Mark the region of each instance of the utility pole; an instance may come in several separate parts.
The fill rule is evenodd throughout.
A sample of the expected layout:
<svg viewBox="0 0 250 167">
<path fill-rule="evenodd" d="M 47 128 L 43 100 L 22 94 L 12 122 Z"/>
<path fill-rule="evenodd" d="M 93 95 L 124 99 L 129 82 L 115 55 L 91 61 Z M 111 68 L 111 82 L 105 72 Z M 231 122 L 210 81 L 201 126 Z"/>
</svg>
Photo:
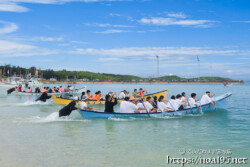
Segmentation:
<svg viewBox="0 0 250 167">
<path fill-rule="evenodd" d="M 200 81 L 200 61 L 199 56 L 197 56 L 198 66 L 198 81 Z"/>
<path fill-rule="evenodd" d="M 157 63 L 157 76 L 159 79 L 159 57 L 160 56 L 156 55 Z"/>
</svg>

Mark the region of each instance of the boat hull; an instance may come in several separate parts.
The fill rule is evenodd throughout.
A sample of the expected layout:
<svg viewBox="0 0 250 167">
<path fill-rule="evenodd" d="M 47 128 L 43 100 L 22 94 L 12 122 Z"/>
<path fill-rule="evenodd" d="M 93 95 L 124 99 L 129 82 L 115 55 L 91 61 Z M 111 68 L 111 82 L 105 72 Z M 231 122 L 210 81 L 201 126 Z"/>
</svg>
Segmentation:
<svg viewBox="0 0 250 167">
<path fill-rule="evenodd" d="M 150 114 L 151 117 L 155 117 L 174 116 L 178 116 L 188 114 L 193 114 L 198 113 L 200 112 L 199 108 L 195 107 L 196 108 L 189 109 L 191 108 L 177 111 L 165 112 L 149 113 L 149 116 L 147 113 L 107 113 L 95 111 L 81 110 L 80 111 L 81 115 L 86 118 L 119 118 L 138 117 L 149 117 Z M 228 108 L 229 99 L 232 94 L 230 93 L 229 93 L 213 98 L 213 101 L 217 108 L 217 109 L 224 110 Z M 211 104 L 207 104 L 202 106 L 201 107 L 203 112 L 210 112 L 215 111 L 215 110 Z"/>
<path fill-rule="evenodd" d="M 65 105 L 66 105 L 72 101 L 72 99 L 65 99 L 54 96 L 51 97 L 54 99 L 54 100 L 56 104 Z M 157 100 L 160 96 L 164 96 L 165 99 L 167 94 L 167 88 L 166 90 L 159 92 L 157 92 L 152 94 L 148 94 L 142 97 L 145 99 L 147 98 L 145 97 L 152 96 L 152 97 L 155 96 L 157 97 Z M 87 104 L 93 105 L 104 104 L 105 104 L 105 100 L 90 100 L 86 102 L 88 103 Z M 118 99 L 118 103 L 120 103 L 124 100 L 122 99 Z M 80 100 L 78 104 L 82 103 L 81 102 Z"/>
</svg>

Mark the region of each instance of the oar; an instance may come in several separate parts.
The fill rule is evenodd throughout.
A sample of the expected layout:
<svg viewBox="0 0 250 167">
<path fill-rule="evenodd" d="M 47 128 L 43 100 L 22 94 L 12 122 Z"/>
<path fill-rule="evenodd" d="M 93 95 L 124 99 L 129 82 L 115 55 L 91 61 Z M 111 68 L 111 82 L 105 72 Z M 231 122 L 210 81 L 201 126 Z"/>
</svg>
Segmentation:
<svg viewBox="0 0 250 167">
<path fill-rule="evenodd" d="M 199 109 L 200 114 L 203 115 L 205 113 L 203 113 L 201 105 L 200 100 L 199 103 L 200 105 L 199 106 L 201 109 Z"/>
<path fill-rule="evenodd" d="M 148 111 L 143 102 L 143 97 L 142 99 L 142 103 L 144 107 L 145 108 L 148 115 L 149 118 L 150 116 L 150 115 Z"/>
<path fill-rule="evenodd" d="M 169 99 L 169 102 L 171 106 L 174 110 L 176 115 L 180 115 L 178 114 L 177 113 L 177 112 L 171 103 Z"/>
<path fill-rule="evenodd" d="M 191 105 L 190 104 L 187 98 L 187 102 L 190 107 L 192 114 L 194 114 L 194 112 Z"/>
</svg>

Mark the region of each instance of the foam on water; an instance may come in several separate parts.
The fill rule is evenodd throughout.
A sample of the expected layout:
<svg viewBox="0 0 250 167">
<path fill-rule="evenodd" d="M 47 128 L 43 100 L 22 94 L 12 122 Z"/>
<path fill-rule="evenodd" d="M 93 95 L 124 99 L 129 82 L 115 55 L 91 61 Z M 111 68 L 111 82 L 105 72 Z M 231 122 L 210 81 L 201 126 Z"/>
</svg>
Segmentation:
<svg viewBox="0 0 250 167">
<path fill-rule="evenodd" d="M 29 100 L 23 103 L 17 103 L 14 105 L 21 106 L 25 106 L 40 105 L 49 105 L 53 104 L 53 101 L 48 101 L 44 102 L 40 101 L 33 101 Z"/>
<path fill-rule="evenodd" d="M 133 117 L 125 118 L 119 118 L 111 117 L 109 118 L 108 119 L 108 120 L 117 121 L 131 121 L 137 119 Z"/>
<path fill-rule="evenodd" d="M 19 123 L 25 122 L 28 123 L 42 123 L 59 122 L 87 122 L 91 120 L 89 120 L 76 118 L 68 116 L 64 117 L 59 117 L 59 113 L 58 112 L 54 112 L 49 115 L 45 117 L 36 116 L 30 117 L 32 118 L 20 119 L 13 121 Z"/>
</svg>

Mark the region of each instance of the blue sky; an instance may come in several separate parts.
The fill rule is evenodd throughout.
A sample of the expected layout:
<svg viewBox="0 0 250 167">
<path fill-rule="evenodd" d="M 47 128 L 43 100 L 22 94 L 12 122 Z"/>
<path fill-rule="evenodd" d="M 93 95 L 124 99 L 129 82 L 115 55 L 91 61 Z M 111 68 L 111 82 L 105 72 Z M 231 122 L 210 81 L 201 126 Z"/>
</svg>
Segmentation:
<svg viewBox="0 0 250 167">
<path fill-rule="evenodd" d="M 156 55 L 160 56 L 160 75 L 178 75 L 184 77 L 198 77 L 197 55 L 201 59 L 201 76 L 219 76 L 250 80 L 250 1 L 242 0 L 0 0 L 0 65 L 11 64 L 26 67 L 34 66 L 44 69 L 54 69 L 83 70 L 108 73 L 137 75 L 143 77 L 156 76 Z"/>
</svg>

